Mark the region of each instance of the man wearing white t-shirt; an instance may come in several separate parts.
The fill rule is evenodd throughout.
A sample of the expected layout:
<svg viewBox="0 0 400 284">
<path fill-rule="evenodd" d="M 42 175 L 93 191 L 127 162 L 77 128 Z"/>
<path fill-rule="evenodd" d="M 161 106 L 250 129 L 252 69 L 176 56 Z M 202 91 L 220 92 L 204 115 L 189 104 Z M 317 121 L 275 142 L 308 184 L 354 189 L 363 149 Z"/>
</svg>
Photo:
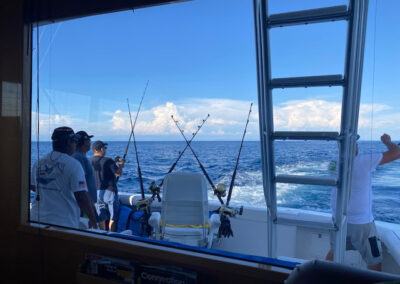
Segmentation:
<svg viewBox="0 0 400 284">
<path fill-rule="evenodd" d="M 93 205 L 87 189 L 84 172 L 80 163 L 71 156 L 75 151 L 78 138 L 72 129 L 68 127 L 60 127 L 55 129 L 52 135 L 52 144 L 53 150 L 35 163 L 32 169 L 31 185 L 31 189 L 36 192 L 36 197 L 32 204 L 30 215 L 30 220 L 48 224 L 56 225 L 79 229 L 80 209 L 88 215 L 89 219 L 89 228 L 97 228 L 96 217 Z"/>
<path fill-rule="evenodd" d="M 383 153 L 369 154 L 358 154 L 358 144 L 356 144 L 356 150 L 353 165 L 352 182 L 351 187 L 350 198 L 348 203 L 347 218 L 348 224 L 347 229 L 346 250 L 358 250 L 370 269 L 381 271 L 382 253 L 381 243 L 378 236 L 372 212 L 372 172 L 374 172 L 377 166 L 388 163 L 400 158 L 400 147 L 396 144 L 392 142 L 389 135 L 383 134 L 380 139 L 387 146 L 387 151 Z M 331 249 L 328 253 L 326 259 L 333 260 L 333 251 L 335 240 L 335 235 L 333 231 L 331 234 Z M 331 203 L 334 217 L 336 210 L 336 187 L 332 189 Z M 330 173 L 336 174 L 336 167 L 330 167 Z"/>
</svg>

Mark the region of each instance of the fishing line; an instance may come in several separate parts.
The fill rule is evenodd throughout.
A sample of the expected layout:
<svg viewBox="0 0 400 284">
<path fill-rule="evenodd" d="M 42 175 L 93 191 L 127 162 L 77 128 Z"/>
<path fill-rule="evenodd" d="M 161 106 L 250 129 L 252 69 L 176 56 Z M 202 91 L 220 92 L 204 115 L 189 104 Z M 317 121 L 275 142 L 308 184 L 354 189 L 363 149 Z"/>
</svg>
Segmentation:
<svg viewBox="0 0 400 284">
<path fill-rule="evenodd" d="M 374 24 L 374 28 L 373 49 L 373 65 L 372 80 L 371 101 L 371 120 L 370 141 L 370 165 L 372 165 L 372 151 L 373 123 L 374 103 L 374 99 L 375 79 L 375 72 L 376 52 L 376 34 L 377 14 L 377 9 L 378 1 L 376 0 L 375 3 Z M 371 191 L 368 196 L 369 206 L 370 204 L 372 208 L 372 203 L 371 199 L 372 193 L 372 180 L 371 183 Z"/>
<path fill-rule="evenodd" d="M 36 25 L 36 73 L 37 71 L 36 77 L 36 81 L 37 86 L 36 93 L 37 91 L 36 98 L 36 118 L 37 122 L 36 129 L 36 140 L 37 138 L 36 145 L 37 151 L 36 174 L 36 179 L 35 183 L 36 189 L 36 196 L 35 198 L 38 204 L 38 214 L 37 219 L 39 224 L 38 229 L 38 233 L 40 257 L 40 261 L 41 265 L 40 270 L 41 272 L 39 277 L 42 283 L 43 281 L 42 277 L 45 275 L 45 261 L 44 242 L 41 229 L 40 214 L 41 210 L 40 201 L 39 173 L 40 165 L 40 146 L 39 142 L 40 124 L 40 108 L 39 99 L 40 97 L 39 84 L 39 27 L 38 18 L 37 20 Z"/>
</svg>

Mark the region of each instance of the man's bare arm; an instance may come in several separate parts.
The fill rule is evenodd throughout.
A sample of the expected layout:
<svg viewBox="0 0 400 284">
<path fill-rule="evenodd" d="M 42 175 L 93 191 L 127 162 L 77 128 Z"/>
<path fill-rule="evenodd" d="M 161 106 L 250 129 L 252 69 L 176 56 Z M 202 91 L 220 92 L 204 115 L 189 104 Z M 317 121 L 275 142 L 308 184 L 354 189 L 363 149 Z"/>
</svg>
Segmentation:
<svg viewBox="0 0 400 284">
<path fill-rule="evenodd" d="M 97 229 L 97 225 L 96 214 L 92 200 L 90 196 L 87 191 L 77 191 L 79 192 L 74 192 L 75 198 L 80 208 L 89 218 L 89 228 L 92 228 Z"/>
<path fill-rule="evenodd" d="M 382 165 L 391 162 L 400 158 L 400 147 L 396 144 L 391 141 L 391 137 L 387 134 L 383 134 L 381 137 L 381 141 L 385 144 L 388 150 L 389 151 L 384 152 L 383 155 L 382 159 L 379 165 Z"/>
</svg>

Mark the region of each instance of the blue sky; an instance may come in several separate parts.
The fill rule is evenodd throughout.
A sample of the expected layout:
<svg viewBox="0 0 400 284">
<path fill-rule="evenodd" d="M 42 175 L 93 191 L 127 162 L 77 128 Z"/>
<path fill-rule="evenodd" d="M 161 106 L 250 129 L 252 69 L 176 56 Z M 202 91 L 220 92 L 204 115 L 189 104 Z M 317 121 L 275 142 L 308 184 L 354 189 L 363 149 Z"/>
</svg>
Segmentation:
<svg viewBox="0 0 400 284">
<path fill-rule="evenodd" d="M 171 113 L 177 118 L 187 133 L 192 132 L 203 118 L 209 113 L 210 117 L 196 140 L 240 140 L 251 101 L 255 103 L 249 125 L 248 140 L 258 140 L 257 82 L 254 37 L 254 26 L 252 0 L 195 0 L 181 3 L 83 18 L 39 27 L 40 107 L 40 140 L 48 140 L 54 127 L 68 124 L 77 131 L 83 129 L 100 139 L 109 140 L 127 140 L 130 128 L 126 102 L 129 97 L 134 116 L 147 80 L 149 84 L 137 125 L 137 140 L 182 140 L 170 117 Z M 399 91 L 400 41 L 398 12 L 400 7 L 400 2 L 395 0 L 370 0 L 359 128 L 363 140 L 378 139 L 383 131 L 391 134 L 394 139 L 400 139 L 400 111 L 397 101 Z M 272 77 L 284 77 L 343 73 L 344 63 L 346 22 L 330 23 L 271 29 Z M 321 130 L 338 131 L 340 122 L 341 87 L 329 88 L 286 89 L 274 91 L 274 110 L 276 130 Z M 276 1 L 270 1 L 270 14 L 348 3 L 344 1 Z M 36 47 L 33 53 L 33 90 L 36 90 Z M 36 91 L 34 91 L 33 120 L 36 120 Z"/>
</svg>

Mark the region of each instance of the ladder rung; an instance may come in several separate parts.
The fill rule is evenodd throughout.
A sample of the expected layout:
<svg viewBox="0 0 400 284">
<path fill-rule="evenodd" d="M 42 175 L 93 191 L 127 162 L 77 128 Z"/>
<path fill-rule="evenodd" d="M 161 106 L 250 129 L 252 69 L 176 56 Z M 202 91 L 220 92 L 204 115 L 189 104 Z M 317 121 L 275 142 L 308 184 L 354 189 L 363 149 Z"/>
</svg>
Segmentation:
<svg viewBox="0 0 400 284">
<path fill-rule="evenodd" d="M 280 27 L 292 25 L 296 25 L 313 23 L 339 20 L 343 20 L 348 18 L 349 13 L 346 5 L 339 5 L 341 6 L 336 6 L 306 10 L 285 13 L 269 15 L 268 20 L 268 27 Z"/>
<path fill-rule="evenodd" d="M 292 218 L 278 217 L 277 220 L 277 224 L 288 225 L 305 227 L 309 228 L 313 228 L 331 230 L 335 230 L 336 232 L 337 228 L 330 222 L 324 222 L 320 221 L 306 220 L 300 218 L 290 217 Z"/>
<path fill-rule="evenodd" d="M 337 182 L 338 181 L 334 178 L 328 177 L 305 176 L 293 175 L 277 175 L 275 178 L 275 182 L 279 183 L 283 183 L 304 184 L 313 185 L 330 186 L 336 186 Z"/>
<path fill-rule="evenodd" d="M 301 87 L 305 87 L 328 86 L 343 86 L 344 84 L 343 75 L 325 75 L 323 76 L 316 76 L 296 77 L 282 78 L 272 79 L 270 83 L 270 88 L 282 88 Z"/>
<path fill-rule="evenodd" d="M 312 131 L 308 132 L 294 131 L 277 131 L 273 133 L 272 138 L 276 140 L 337 140 L 339 136 L 339 132 L 324 132 Z"/>
</svg>

